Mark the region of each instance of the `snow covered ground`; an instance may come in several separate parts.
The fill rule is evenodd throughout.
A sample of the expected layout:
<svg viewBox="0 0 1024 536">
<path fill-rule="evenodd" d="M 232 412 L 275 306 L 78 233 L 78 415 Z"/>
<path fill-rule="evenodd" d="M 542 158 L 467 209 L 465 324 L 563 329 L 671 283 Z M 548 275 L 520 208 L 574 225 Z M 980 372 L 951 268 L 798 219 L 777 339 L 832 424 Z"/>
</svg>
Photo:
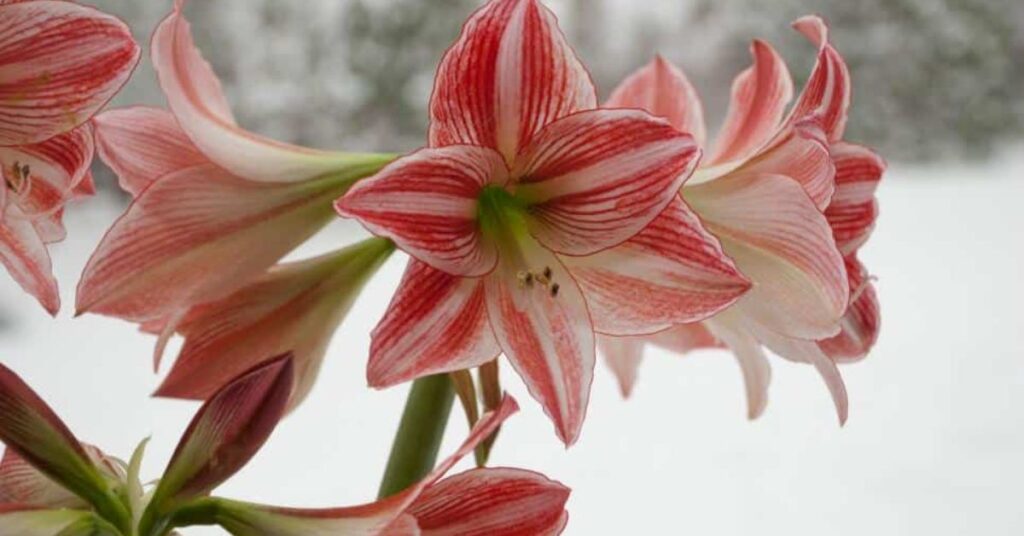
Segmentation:
<svg viewBox="0 0 1024 536">
<path fill-rule="evenodd" d="M 685 358 L 651 353 L 633 399 L 623 403 L 608 371 L 600 367 L 582 440 L 568 452 L 558 443 L 546 418 L 506 366 L 504 378 L 525 409 L 507 423 L 496 448 L 493 463 L 537 469 L 573 487 L 568 534 L 816 534 L 845 535 L 962 534 L 1013 535 L 1024 533 L 1024 510 L 1020 505 L 1024 470 L 1024 316 L 1018 307 L 1024 294 L 1024 248 L 1020 233 L 1024 226 L 1024 158 L 1019 151 L 996 164 L 907 168 L 893 165 L 880 194 L 884 216 L 863 258 L 877 276 L 884 317 L 882 338 L 869 360 L 843 369 L 851 396 L 851 421 L 839 429 L 826 391 L 812 369 L 776 360 L 770 406 L 762 420 L 746 422 L 739 369 L 725 353 L 709 352 Z M 0 332 L 0 358 L 37 388 L 80 437 L 124 458 L 144 436 L 152 436 L 144 476 L 158 477 L 197 404 L 147 398 L 158 382 L 150 367 L 151 340 L 120 321 L 94 316 L 72 319 L 73 289 L 85 258 L 122 208 L 109 196 L 69 210 L 70 240 L 53 248 L 66 307 L 53 321 L 5 276 L 0 277 L 0 305 L 5 327 Z M 377 392 L 365 388 L 364 371 L 369 331 L 382 312 L 405 262 L 396 254 L 370 286 L 335 339 L 320 381 L 307 403 L 288 419 L 249 466 L 218 493 L 235 498 L 303 506 L 346 505 L 371 500 L 375 492 L 406 388 Z M 352 223 L 339 222 L 302 253 L 336 247 L 362 234 Z M 450 451 L 466 432 L 462 415 L 454 412 L 445 447 Z M 195 529 L 186 535 L 219 534 L 216 530 Z"/>
</svg>

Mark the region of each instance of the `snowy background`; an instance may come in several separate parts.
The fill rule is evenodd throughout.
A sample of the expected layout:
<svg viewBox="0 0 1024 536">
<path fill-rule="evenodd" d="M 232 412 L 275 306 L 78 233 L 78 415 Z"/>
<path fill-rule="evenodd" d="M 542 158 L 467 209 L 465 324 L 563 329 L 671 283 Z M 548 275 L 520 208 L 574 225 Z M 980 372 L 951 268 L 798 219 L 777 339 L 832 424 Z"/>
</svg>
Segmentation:
<svg viewBox="0 0 1024 536">
<path fill-rule="evenodd" d="M 690 70 L 716 118 L 731 77 L 746 63 L 745 48 L 750 35 L 770 36 L 793 62 L 794 77 L 802 78 L 813 52 L 784 28 L 794 14 L 813 10 L 831 16 L 840 48 L 850 56 L 856 82 L 853 137 L 880 146 L 893 162 L 879 193 L 883 215 L 863 258 L 877 276 L 884 321 L 879 345 L 865 362 L 843 368 L 851 398 L 851 420 L 839 429 L 827 393 L 813 369 L 776 360 L 769 409 L 757 422 L 746 422 L 740 371 L 723 351 L 681 357 L 650 352 L 633 399 L 622 401 L 609 371 L 599 366 L 583 437 L 569 452 L 558 443 L 549 422 L 506 366 L 502 380 L 524 408 L 506 424 L 492 462 L 539 470 L 573 488 L 568 535 L 643 534 L 1015 535 L 1024 533 L 1024 354 L 1024 315 L 1021 311 L 1024 213 L 1024 145 L 1015 137 L 1020 127 L 1022 5 L 1018 2 L 867 2 L 858 10 L 841 2 L 785 2 L 768 14 L 750 2 L 614 1 L 551 2 L 594 69 L 605 94 L 619 77 L 658 48 Z M 403 150 L 416 146 L 424 122 L 422 110 L 434 65 L 474 1 L 305 1 L 206 0 L 190 7 L 200 45 L 224 78 L 243 125 L 281 138 L 326 147 Z M 197 404 L 148 398 L 160 379 L 151 372 L 152 338 L 117 320 L 93 316 L 71 319 L 74 286 L 92 247 L 125 206 L 125 198 L 108 187 L 99 196 L 68 210 L 69 240 L 52 248 L 66 308 L 53 321 L 7 277 L 0 277 L 0 358 L 40 391 L 81 438 L 125 458 L 143 437 L 152 436 L 143 476 L 158 477 Z M 373 279 L 333 342 L 318 385 L 305 405 L 283 423 L 262 452 L 218 493 L 233 498 L 301 506 L 338 506 L 373 499 L 406 389 L 368 390 L 363 379 L 369 331 L 381 315 L 406 261 L 400 253 Z M 171 2 L 103 1 L 98 4 L 133 21 L 141 41 Z M 356 224 L 339 221 L 293 256 L 302 257 L 362 238 Z M 120 103 L 161 102 L 147 64 L 137 74 Z M 456 408 L 443 451 L 454 449 L 466 433 L 464 419 Z M 185 535 L 219 534 L 216 530 L 192 529 Z"/>
</svg>

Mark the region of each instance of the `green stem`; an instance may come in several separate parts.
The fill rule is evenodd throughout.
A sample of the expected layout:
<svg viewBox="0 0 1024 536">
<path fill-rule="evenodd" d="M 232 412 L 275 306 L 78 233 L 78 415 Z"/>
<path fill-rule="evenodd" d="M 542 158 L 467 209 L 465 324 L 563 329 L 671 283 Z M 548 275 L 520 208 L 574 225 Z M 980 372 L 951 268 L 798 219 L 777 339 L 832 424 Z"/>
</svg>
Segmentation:
<svg viewBox="0 0 1024 536">
<path fill-rule="evenodd" d="M 429 473 L 434 467 L 453 404 L 455 395 L 452 383 L 446 374 L 440 374 L 419 379 L 414 382 L 410 390 L 398 430 L 396 434 L 379 492 L 379 498 L 391 496 L 417 482 Z"/>
</svg>

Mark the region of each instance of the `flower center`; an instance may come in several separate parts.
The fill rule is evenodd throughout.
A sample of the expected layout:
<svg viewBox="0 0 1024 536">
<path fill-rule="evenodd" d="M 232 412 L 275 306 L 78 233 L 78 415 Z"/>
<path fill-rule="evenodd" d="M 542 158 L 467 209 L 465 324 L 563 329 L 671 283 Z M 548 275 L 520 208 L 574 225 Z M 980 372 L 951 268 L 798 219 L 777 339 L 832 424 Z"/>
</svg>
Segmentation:
<svg viewBox="0 0 1024 536">
<path fill-rule="evenodd" d="M 534 240 L 527 227 L 528 209 L 527 203 L 501 187 L 489 186 L 481 190 L 478 207 L 478 220 L 483 235 L 497 245 L 502 264 L 512 269 L 506 269 L 509 276 L 514 276 L 519 289 L 543 289 L 545 293 L 552 297 L 558 297 L 560 284 L 554 280 L 552 267 L 531 265 L 524 251 Z"/>
<path fill-rule="evenodd" d="M 15 161 L 9 170 L 5 170 L 3 176 L 6 188 L 20 197 L 28 193 L 31 184 L 30 177 L 31 170 L 29 164 L 21 165 L 19 162 Z"/>
</svg>

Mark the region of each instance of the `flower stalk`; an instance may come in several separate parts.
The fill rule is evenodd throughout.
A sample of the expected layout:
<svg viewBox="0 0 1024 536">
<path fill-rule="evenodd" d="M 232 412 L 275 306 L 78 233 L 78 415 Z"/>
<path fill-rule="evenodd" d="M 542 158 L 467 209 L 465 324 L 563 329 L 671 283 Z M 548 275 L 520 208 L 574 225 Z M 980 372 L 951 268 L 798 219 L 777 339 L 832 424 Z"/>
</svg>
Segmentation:
<svg viewBox="0 0 1024 536">
<path fill-rule="evenodd" d="M 379 491 L 378 498 L 385 498 L 399 492 L 420 480 L 432 470 L 435 464 L 454 401 L 455 393 L 453 385 L 447 374 L 439 374 L 415 380 L 409 392 L 405 408 L 392 447 Z"/>
</svg>

